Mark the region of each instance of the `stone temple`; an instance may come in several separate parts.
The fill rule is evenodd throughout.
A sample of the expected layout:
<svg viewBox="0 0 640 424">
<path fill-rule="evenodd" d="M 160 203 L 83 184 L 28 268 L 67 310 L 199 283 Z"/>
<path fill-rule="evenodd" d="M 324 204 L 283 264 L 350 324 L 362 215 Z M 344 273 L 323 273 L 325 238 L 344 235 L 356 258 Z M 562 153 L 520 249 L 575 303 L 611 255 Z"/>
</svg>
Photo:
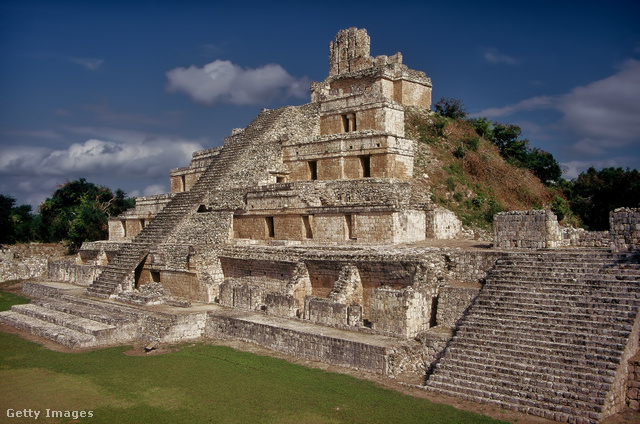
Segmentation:
<svg viewBox="0 0 640 424">
<path fill-rule="evenodd" d="M 190 166 L 170 170 L 171 194 L 138 198 L 135 208 L 109 221 L 109 241 L 85 243 L 75 261 L 51 261 L 40 281 L 24 282 L 24 291 L 33 301 L 0 314 L 1 321 L 72 347 L 90 347 L 135 341 L 168 343 L 202 337 L 243 340 L 295 356 L 378 373 L 413 382 L 429 389 L 569 423 L 594 423 L 628 406 L 638 409 L 640 369 L 634 364 L 639 342 L 640 267 L 636 253 L 640 229 L 640 211 L 625 209 L 610 213 L 611 231 L 594 233 L 562 228 L 550 211 L 505 212 L 495 216 L 493 246 L 461 241 L 466 233 L 454 213 L 433 204 L 427 180 L 414 175 L 415 141 L 405 135 L 405 112 L 410 108 L 430 110 L 432 85 L 429 77 L 404 65 L 401 54 L 371 57 L 369 37 L 365 29 L 341 30 L 329 47 L 329 76 L 322 82 L 311 83 L 311 103 L 261 112 L 246 128 L 233 130 L 222 146 L 194 153 Z"/>
</svg>

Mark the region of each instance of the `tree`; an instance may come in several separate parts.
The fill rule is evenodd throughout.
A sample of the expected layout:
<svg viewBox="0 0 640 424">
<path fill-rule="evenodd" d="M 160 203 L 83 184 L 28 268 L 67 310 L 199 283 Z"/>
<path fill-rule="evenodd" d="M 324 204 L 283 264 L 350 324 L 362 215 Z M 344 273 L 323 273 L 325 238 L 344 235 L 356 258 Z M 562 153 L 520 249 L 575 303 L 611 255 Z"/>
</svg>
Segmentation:
<svg viewBox="0 0 640 424">
<path fill-rule="evenodd" d="M 526 159 L 525 167 L 530 170 L 546 185 L 558 184 L 562 177 L 562 169 L 551 153 L 545 151 L 537 148 L 534 148 L 528 152 Z"/>
<path fill-rule="evenodd" d="M 610 167 L 598 171 L 591 166 L 587 171 L 582 173 L 572 181 L 571 187 L 564 187 L 565 194 L 569 200 L 572 210 L 590 230 L 609 230 L 609 212 L 620 207 L 640 207 L 640 171 Z"/>
<path fill-rule="evenodd" d="M 46 199 L 39 207 L 40 215 L 40 234 L 43 241 L 53 242 L 65 240 L 71 253 L 77 251 L 83 242 L 104 239 L 108 237 L 108 218 L 119 214 L 129 208 L 134 206 L 134 199 L 127 198 L 123 191 L 118 189 L 115 196 L 108 187 L 98 186 L 81 178 L 73 181 L 68 181 L 55 190 L 52 197 Z"/>
<path fill-rule="evenodd" d="M 457 120 L 466 118 L 467 114 L 465 109 L 461 100 L 452 98 L 441 98 L 434 106 L 436 112 L 442 116 Z"/>
<path fill-rule="evenodd" d="M 14 227 L 15 241 L 23 243 L 35 241 L 39 241 L 39 237 L 37 231 L 39 217 L 33 214 L 31 205 L 27 205 L 25 204 L 12 208 L 11 218 Z"/>
<path fill-rule="evenodd" d="M 492 129 L 488 133 L 490 134 L 488 139 L 499 149 L 501 155 L 510 163 L 516 166 L 531 170 L 546 186 L 558 184 L 561 179 L 562 173 L 560 166 L 551 153 L 545 151 L 537 148 L 529 148 L 529 140 L 525 139 L 519 139 L 522 132 L 521 127 L 510 124 L 502 124 L 495 122 Z M 480 126 L 485 121 L 479 121 Z"/>
</svg>

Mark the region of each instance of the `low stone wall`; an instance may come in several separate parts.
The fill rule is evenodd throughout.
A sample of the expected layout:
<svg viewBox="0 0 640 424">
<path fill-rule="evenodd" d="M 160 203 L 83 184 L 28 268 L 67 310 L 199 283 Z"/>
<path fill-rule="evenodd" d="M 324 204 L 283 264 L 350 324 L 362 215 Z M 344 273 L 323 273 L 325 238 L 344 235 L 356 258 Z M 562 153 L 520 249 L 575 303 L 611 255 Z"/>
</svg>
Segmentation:
<svg viewBox="0 0 640 424">
<path fill-rule="evenodd" d="M 583 229 L 568 227 L 562 227 L 561 231 L 562 233 L 562 245 L 566 247 L 593 248 L 609 248 L 611 245 L 610 231 L 587 231 Z"/>
<path fill-rule="evenodd" d="M 283 326 L 278 326 L 231 317 L 209 314 L 204 336 L 222 339 L 240 340 L 255 343 L 264 347 L 296 357 L 382 374 L 387 374 L 387 347 L 368 344 L 321 334 L 306 332 Z"/>
<path fill-rule="evenodd" d="M 503 212 L 499 213 L 494 216 L 494 244 L 496 248 L 524 248 L 528 249 L 555 248 L 562 246 L 562 237 L 560 227 L 558 223 L 557 218 L 552 212 L 544 210 L 531 210 L 527 211 L 519 211 Z"/>
<path fill-rule="evenodd" d="M 65 260 L 61 260 L 57 261 L 50 261 L 48 264 L 48 279 L 52 281 L 66 282 L 82 286 L 89 286 L 98 276 L 102 272 L 103 267 L 96 265 L 84 265 L 75 263 L 75 261 Z"/>
<path fill-rule="evenodd" d="M 618 208 L 610 213 L 610 231 L 613 250 L 620 252 L 639 249 L 640 245 L 640 208 Z"/>
</svg>

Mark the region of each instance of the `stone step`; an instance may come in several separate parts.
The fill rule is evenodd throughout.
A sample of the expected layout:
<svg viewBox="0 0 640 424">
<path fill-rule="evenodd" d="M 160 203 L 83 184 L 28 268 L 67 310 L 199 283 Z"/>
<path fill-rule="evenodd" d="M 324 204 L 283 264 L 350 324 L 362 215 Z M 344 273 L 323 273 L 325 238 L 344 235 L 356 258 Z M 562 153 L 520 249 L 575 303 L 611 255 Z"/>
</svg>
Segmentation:
<svg viewBox="0 0 640 424">
<path fill-rule="evenodd" d="M 506 379 L 510 376 L 535 380 L 549 384 L 559 383 L 584 388 L 593 389 L 599 391 L 607 390 L 614 379 L 614 372 L 606 369 L 599 373 L 590 368 L 579 367 L 569 370 L 562 367 L 539 366 L 510 361 L 488 360 L 471 355 L 467 357 L 448 357 L 440 363 L 436 364 L 436 369 L 441 369 L 440 374 L 444 372 L 459 372 L 463 370 L 461 375 L 487 372 L 504 375 Z"/>
<path fill-rule="evenodd" d="M 457 396 L 469 400 L 484 403 L 488 403 L 499 407 L 513 410 L 562 422 L 577 422 L 595 424 L 599 421 L 601 413 L 595 411 L 589 412 L 569 407 L 564 405 L 548 404 L 531 399 L 498 392 L 490 388 L 489 391 L 477 387 L 464 385 L 462 386 L 449 381 L 446 382 L 433 380 L 428 383 L 428 387 L 449 395 Z"/>
<path fill-rule="evenodd" d="M 465 381 L 465 386 L 474 387 L 484 391 L 488 391 L 494 388 L 495 392 L 515 397 L 516 398 L 532 399 L 539 403 L 568 406 L 578 410 L 585 411 L 601 412 L 606 392 L 601 392 L 595 393 L 591 390 L 585 389 L 577 389 L 559 384 L 556 384 L 554 388 L 547 388 L 535 381 L 520 379 L 514 380 L 497 376 L 494 378 L 477 374 L 469 377 L 473 378 Z M 440 382 L 454 381 L 458 384 L 462 383 L 455 373 L 442 373 L 433 379 Z"/>
<path fill-rule="evenodd" d="M 623 351 L 625 347 L 624 341 L 625 339 L 621 337 L 616 340 L 608 338 L 602 338 L 597 335 L 591 335 L 590 340 L 580 335 L 567 334 L 563 332 L 555 332 L 553 336 L 540 335 L 537 331 L 532 334 L 521 329 L 511 330 L 508 328 L 492 329 L 494 328 L 479 328 L 467 328 L 457 333 L 453 340 L 463 340 L 467 342 L 474 342 L 479 341 L 491 344 L 505 344 L 520 348 L 547 349 L 553 351 L 566 348 L 569 344 L 575 349 L 593 349 L 611 354 Z"/>
<path fill-rule="evenodd" d="M 533 313 L 537 316 L 551 316 L 556 315 L 569 316 L 574 319 L 592 320 L 601 322 L 605 320 L 608 322 L 620 319 L 626 320 L 635 318 L 639 302 L 635 300 L 619 300 L 620 303 L 613 303 L 616 299 L 609 299 L 609 303 L 598 304 L 584 301 L 578 302 L 563 302 L 557 301 L 552 304 L 544 299 L 528 299 L 524 300 L 516 297 L 500 297 L 491 299 L 481 299 L 477 300 L 477 308 L 483 308 L 490 309 L 494 311 L 503 310 L 518 312 Z M 597 299 L 600 301 L 606 301 L 606 299 Z"/>
<path fill-rule="evenodd" d="M 4 311 L 0 313 L 0 322 L 28 332 L 35 335 L 46 338 L 70 348 L 81 348 L 92 347 L 97 344 L 97 340 L 95 336 L 81 332 L 52 323 L 44 321 L 13 311 Z"/>
<path fill-rule="evenodd" d="M 559 361 L 553 361 L 540 356 L 524 355 L 515 356 L 507 353 L 493 352 L 486 352 L 474 350 L 466 351 L 451 346 L 446 349 L 446 357 L 442 359 L 443 366 L 447 364 L 446 359 L 453 359 L 483 363 L 490 365 L 508 366 L 527 369 L 531 370 L 537 368 L 549 370 L 556 369 L 571 373 L 579 372 L 585 375 L 596 375 L 604 379 L 614 374 L 619 364 L 598 360 L 579 360 L 568 358 L 557 358 Z"/>
<path fill-rule="evenodd" d="M 570 334 L 577 338 L 581 337 L 587 340 L 598 338 L 608 339 L 613 341 L 626 340 L 631 330 L 631 325 L 623 324 L 613 328 L 605 324 L 596 325 L 592 322 L 581 321 L 557 318 L 553 319 L 541 319 L 537 317 L 525 317 L 520 314 L 502 314 L 484 313 L 480 311 L 474 311 L 474 315 L 466 317 L 461 323 L 459 331 L 469 330 L 478 331 L 482 329 L 493 329 L 497 331 L 501 328 L 508 329 L 515 332 L 533 332 L 540 337 L 565 335 Z"/>
<path fill-rule="evenodd" d="M 26 315 L 30 317 L 51 323 L 83 333 L 92 335 L 98 340 L 106 341 L 116 328 L 116 326 L 100 322 L 74 315 L 64 312 L 51 309 L 35 304 L 24 304 L 22 305 L 16 305 L 12 306 L 11 310 L 16 313 Z"/>
<path fill-rule="evenodd" d="M 615 349 L 611 346 L 593 345 L 581 345 L 573 343 L 569 340 L 566 344 L 562 343 L 542 341 L 538 342 L 527 335 L 529 337 L 515 337 L 509 342 L 506 337 L 501 338 L 491 334 L 482 339 L 463 336 L 456 336 L 451 343 L 453 348 L 460 349 L 465 349 L 476 352 L 499 352 L 516 356 L 524 355 L 539 356 L 545 356 L 549 358 L 563 358 L 593 360 L 602 360 L 613 363 L 618 363 L 620 355 L 623 353 L 624 349 Z"/>
<path fill-rule="evenodd" d="M 540 284 L 533 284 L 521 285 L 516 282 L 509 281 L 507 282 L 492 279 L 490 284 L 485 284 L 483 291 L 490 296 L 506 295 L 511 296 L 535 296 L 545 298 L 552 300 L 556 299 L 560 300 L 583 299 L 589 300 L 608 299 L 616 299 L 618 298 L 640 300 L 640 292 L 636 287 L 618 284 L 615 287 L 608 284 L 598 288 L 584 285 L 580 288 L 574 286 L 568 287 L 563 287 L 562 285 Z M 608 290 L 612 288 L 615 290 Z"/>
<path fill-rule="evenodd" d="M 137 322 L 138 318 L 136 314 L 129 313 L 121 309 L 113 310 L 109 310 L 103 307 L 98 307 L 77 302 L 71 302 L 56 298 L 33 299 L 32 303 L 43 307 L 81 317 L 106 324 L 119 326 Z"/>
</svg>

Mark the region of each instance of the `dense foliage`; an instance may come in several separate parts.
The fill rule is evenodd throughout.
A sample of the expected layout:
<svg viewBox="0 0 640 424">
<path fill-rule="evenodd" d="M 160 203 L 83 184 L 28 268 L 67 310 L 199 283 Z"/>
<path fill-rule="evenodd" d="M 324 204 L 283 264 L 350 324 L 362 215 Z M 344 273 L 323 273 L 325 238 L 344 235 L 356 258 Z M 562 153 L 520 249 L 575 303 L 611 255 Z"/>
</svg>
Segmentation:
<svg viewBox="0 0 640 424">
<path fill-rule="evenodd" d="M 29 205 L 15 206 L 15 200 L 9 196 L 0 195 L 0 217 L 1 243 L 8 243 L 38 241 L 43 242 L 54 242 L 65 241 L 70 252 L 75 252 L 81 246 L 82 242 L 106 239 L 108 235 L 108 218 L 117 215 L 134 206 L 135 200 L 131 198 L 127 198 L 125 193 L 119 189 L 114 194 L 109 188 L 92 183 L 81 178 L 73 181 L 68 181 L 58 187 L 39 207 L 39 214 L 33 214 Z"/>
<path fill-rule="evenodd" d="M 592 167 L 582 173 L 573 181 L 563 187 L 572 211 L 579 216 L 586 227 L 592 230 L 609 230 L 609 212 L 620 207 L 640 207 L 640 171 L 612 167 L 603 169 L 599 171 Z"/>
<path fill-rule="evenodd" d="M 483 182 L 483 175 L 474 164 L 495 169 L 497 165 L 489 163 L 490 155 L 485 148 L 481 154 L 476 153 L 481 143 L 490 143 L 495 147 L 504 161 L 514 167 L 528 170 L 548 188 L 548 199 L 539 204 L 540 195 L 530 196 L 530 208 L 548 207 L 569 225 L 580 225 L 591 230 L 605 230 L 609 228 L 609 212 L 618 207 L 640 207 L 640 173 L 636 170 L 617 168 L 608 168 L 597 171 L 591 168 L 572 181 L 563 180 L 561 167 L 551 153 L 530 146 L 529 140 L 521 138 L 522 132 L 520 126 L 490 121 L 484 117 L 469 119 L 465 108 L 460 99 L 442 98 L 434 106 L 435 115 L 413 122 L 418 140 L 440 150 L 449 147 L 450 157 L 443 156 L 439 159 L 450 163 L 445 170 L 449 174 L 445 180 L 446 196 L 436 195 L 438 202 L 456 211 L 463 220 L 475 209 L 482 210 L 484 214 L 469 221 L 484 227 L 491 222 L 491 214 L 507 205 L 507 197 L 497 193 L 496 181 L 504 187 L 508 186 L 506 174 L 500 176 L 494 172 Z M 513 207 L 527 206 L 527 192 L 532 189 L 513 184 L 510 195 L 521 204 Z M 470 124 L 476 136 L 470 136 L 466 129 Z M 451 171 L 458 169 L 457 175 Z M 491 201 L 494 207 L 487 206 Z"/>
</svg>

